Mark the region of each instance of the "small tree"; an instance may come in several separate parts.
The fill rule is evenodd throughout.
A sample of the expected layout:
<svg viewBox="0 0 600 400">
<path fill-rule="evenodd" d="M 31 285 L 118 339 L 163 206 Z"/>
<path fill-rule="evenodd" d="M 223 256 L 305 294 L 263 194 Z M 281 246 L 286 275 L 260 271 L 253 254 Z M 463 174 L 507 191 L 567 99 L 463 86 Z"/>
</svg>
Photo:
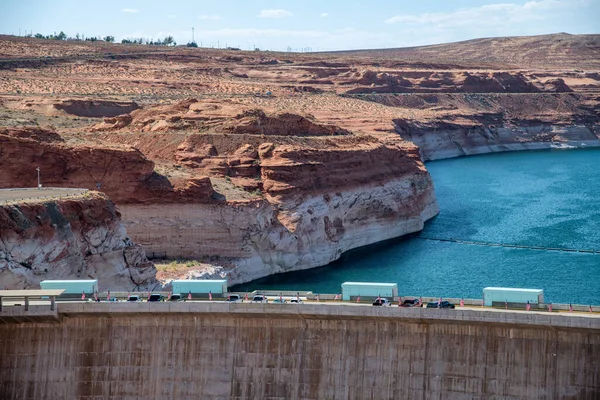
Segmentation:
<svg viewBox="0 0 600 400">
<path fill-rule="evenodd" d="M 45 37 L 45 36 L 39 33 L 36 33 L 34 36 L 35 38 L 40 39 L 44 39 Z"/>
<path fill-rule="evenodd" d="M 62 30 L 58 35 L 54 37 L 57 40 L 64 40 L 68 37 L 67 36 Z"/>
<path fill-rule="evenodd" d="M 197 48 L 198 46 L 196 42 L 192 41 L 192 42 L 187 43 L 187 47 L 190 47 Z"/>
<path fill-rule="evenodd" d="M 171 36 L 166 36 L 168 37 L 164 38 L 162 44 L 167 46 L 174 45 L 175 45 L 175 42 L 173 37 Z"/>
<path fill-rule="evenodd" d="M 114 36 L 112 36 L 108 35 L 110 36 L 105 36 L 104 39 L 105 42 L 113 43 L 115 40 Z"/>
</svg>

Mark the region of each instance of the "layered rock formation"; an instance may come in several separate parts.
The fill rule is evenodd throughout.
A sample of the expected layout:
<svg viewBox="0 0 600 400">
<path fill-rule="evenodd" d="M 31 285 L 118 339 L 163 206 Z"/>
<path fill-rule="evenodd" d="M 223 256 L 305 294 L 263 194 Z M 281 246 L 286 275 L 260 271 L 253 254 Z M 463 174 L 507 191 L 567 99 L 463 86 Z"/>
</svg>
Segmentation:
<svg viewBox="0 0 600 400">
<path fill-rule="evenodd" d="M 0 128 L 0 188 L 21 187 L 33 187 L 37 185 L 35 169 L 39 165 L 44 186 L 67 187 L 75 187 L 91 189 L 99 188 L 110 196 L 115 202 L 138 202 L 149 201 L 156 202 L 185 201 L 190 198 L 193 202 L 212 201 L 213 190 L 209 178 L 198 176 L 175 184 L 154 171 L 155 164 L 133 147 L 115 147 L 84 145 L 73 146 L 68 144 L 55 132 L 38 128 L 25 128 Z"/>
<path fill-rule="evenodd" d="M 394 119 L 395 130 L 405 139 L 409 140 L 419 146 L 422 159 L 426 161 L 468 155 L 507 151 L 534 150 L 554 148 L 580 148 L 600 146 L 600 98 L 595 96 L 567 94 L 568 95 L 539 95 L 528 98 L 504 96 L 463 95 L 463 99 L 454 99 L 453 103 L 460 106 L 464 110 L 458 111 L 458 107 L 452 107 L 448 97 L 437 96 L 433 99 L 417 98 L 422 102 L 417 107 L 428 108 L 425 99 L 438 106 L 438 116 L 434 118 L 423 118 L 418 121 L 413 119 Z M 463 112 L 466 107 L 472 108 L 475 112 L 468 114 Z M 396 99 L 387 99 L 391 106 Z"/>
<path fill-rule="evenodd" d="M 424 160 L 485 152 L 556 146 L 580 146 L 597 144 L 600 83 L 598 52 L 600 35 L 559 35 L 530 38 L 497 38 L 436 46 L 344 53 L 283 54 L 171 47 L 141 54 L 138 46 L 49 41 L 1 37 L 3 53 L 13 60 L 0 60 L 0 93 L 0 124 L 19 128 L 0 131 L 0 187 L 36 186 L 35 166 L 41 167 L 43 184 L 104 190 L 119 206 L 133 238 L 159 255 L 217 261 L 229 272 L 233 284 L 269 274 L 324 265 L 349 249 L 418 230 L 438 211 L 430 179 L 419 157 L 418 147 Z"/>
<path fill-rule="evenodd" d="M 398 125 L 398 131 L 403 137 L 419 146 L 421 156 L 424 161 L 457 157 L 461 156 L 510 151 L 535 150 L 558 148 L 573 148 L 600 147 L 600 126 L 536 124 L 532 125 L 505 125 L 500 127 L 485 125 L 478 125 L 474 126 L 445 124 L 441 126 L 408 126 L 404 124 Z"/>
<path fill-rule="evenodd" d="M 114 203 L 101 193 L 89 191 L 87 194 L 54 200 L 34 200 L 0 205 L 0 284 L 4 289 L 39 288 L 39 282 L 46 279 L 99 279 L 100 289 L 152 289 L 160 283 L 155 279 L 156 270 L 153 264 L 147 260 L 144 249 L 130 240 L 126 232 Z"/>
<path fill-rule="evenodd" d="M 62 115 L 71 115 L 81 117 L 112 117 L 131 112 L 139 108 L 138 104 L 134 102 L 111 101 L 95 99 L 29 99 L 25 100 L 13 99 L 9 99 L 4 102 L 4 106 L 11 109 L 34 111 L 41 114 L 53 116 Z"/>
<path fill-rule="evenodd" d="M 232 201 L 222 204 L 204 205 L 198 204 L 162 206 L 142 205 L 121 205 L 128 232 L 150 251 L 165 252 L 168 257 L 209 257 L 227 260 L 230 284 L 241 283 L 272 274 L 321 266 L 336 260 L 344 251 L 421 230 L 425 221 L 439 212 L 430 176 L 418 159 L 417 149 L 391 136 L 383 140 L 368 138 L 356 139 L 351 143 L 341 141 L 334 147 L 316 138 L 312 143 L 313 147 L 264 143 L 257 149 L 265 198 L 249 201 Z"/>
</svg>

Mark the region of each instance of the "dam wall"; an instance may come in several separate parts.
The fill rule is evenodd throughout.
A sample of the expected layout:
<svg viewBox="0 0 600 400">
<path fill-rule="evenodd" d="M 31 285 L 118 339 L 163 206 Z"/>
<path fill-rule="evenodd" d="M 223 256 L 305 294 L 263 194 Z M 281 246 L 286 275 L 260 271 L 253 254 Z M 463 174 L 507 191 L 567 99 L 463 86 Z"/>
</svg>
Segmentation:
<svg viewBox="0 0 600 400">
<path fill-rule="evenodd" d="M 235 303 L 186 302 L 182 303 L 77 303 L 59 304 L 57 322 L 0 323 L 0 399 L 178 399 L 520 399 L 600 399 L 600 318 L 596 315 L 569 315 L 553 313 L 394 308 L 390 307 L 330 306 L 317 304 L 287 305 Z"/>
</svg>

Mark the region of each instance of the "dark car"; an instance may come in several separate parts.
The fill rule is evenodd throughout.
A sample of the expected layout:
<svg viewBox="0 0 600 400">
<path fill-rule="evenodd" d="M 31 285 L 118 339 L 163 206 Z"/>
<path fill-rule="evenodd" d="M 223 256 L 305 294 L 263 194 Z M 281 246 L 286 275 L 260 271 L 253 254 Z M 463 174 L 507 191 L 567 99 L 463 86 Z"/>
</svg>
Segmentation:
<svg viewBox="0 0 600 400">
<path fill-rule="evenodd" d="M 406 299 L 408 300 L 404 300 L 400 306 L 403 307 L 418 307 L 419 305 L 420 304 L 418 299 Z"/>
<path fill-rule="evenodd" d="M 178 302 L 185 301 L 185 297 L 184 297 L 180 294 L 172 294 L 168 300 L 169 301 L 174 302 Z"/>
<path fill-rule="evenodd" d="M 164 301 L 164 296 L 160 294 L 151 294 L 148 299 L 148 302 L 157 302 Z"/>
<path fill-rule="evenodd" d="M 384 298 L 378 298 L 373 302 L 373 306 L 391 306 L 391 304 L 388 299 Z"/>
<path fill-rule="evenodd" d="M 437 302 L 431 302 L 427 303 L 427 308 L 449 308 L 454 309 L 455 307 L 456 306 L 448 301 L 442 301 L 441 303 Z"/>
<path fill-rule="evenodd" d="M 130 295 L 127 300 L 129 302 L 141 302 L 142 300 L 140 296 L 134 295 Z"/>
</svg>

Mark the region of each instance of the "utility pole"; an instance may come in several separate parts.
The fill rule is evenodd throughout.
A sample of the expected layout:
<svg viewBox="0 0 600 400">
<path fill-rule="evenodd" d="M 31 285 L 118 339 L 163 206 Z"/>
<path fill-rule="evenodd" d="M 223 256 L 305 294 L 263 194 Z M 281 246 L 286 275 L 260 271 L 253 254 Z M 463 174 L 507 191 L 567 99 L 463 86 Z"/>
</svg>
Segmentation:
<svg viewBox="0 0 600 400">
<path fill-rule="evenodd" d="M 192 27 L 192 42 L 195 42 L 194 37 L 194 27 Z"/>
<path fill-rule="evenodd" d="M 42 187 L 40 180 L 40 167 L 38 167 L 36 168 L 37 172 L 38 186 L 38 188 L 40 188 Z"/>
</svg>

